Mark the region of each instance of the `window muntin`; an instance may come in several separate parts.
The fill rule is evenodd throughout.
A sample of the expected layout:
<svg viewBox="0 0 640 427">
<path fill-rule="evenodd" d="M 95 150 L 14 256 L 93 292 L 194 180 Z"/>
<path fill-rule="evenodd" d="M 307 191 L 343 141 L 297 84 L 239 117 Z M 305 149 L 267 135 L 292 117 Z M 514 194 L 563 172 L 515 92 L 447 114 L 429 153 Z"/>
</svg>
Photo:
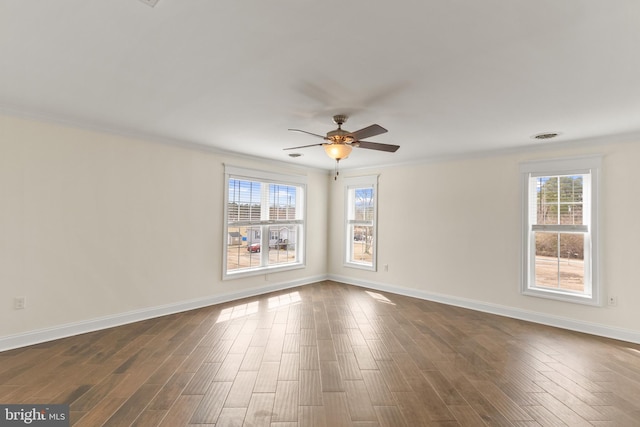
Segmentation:
<svg viewBox="0 0 640 427">
<path fill-rule="evenodd" d="M 525 215 L 523 231 L 524 239 L 522 293 L 529 295 L 534 295 L 590 304 L 599 304 L 599 285 L 597 279 L 597 194 L 596 187 L 600 158 L 565 159 L 543 162 L 532 162 L 521 165 L 526 196 L 524 202 Z"/>
<path fill-rule="evenodd" d="M 304 197 L 306 187 L 304 177 L 281 175 L 226 166 L 225 170 L 226 174 L 225 215 L 225 232 L 227 239 L 224 251 L 224 277 L 229 278 L 299 267 L 304 266 Z"/>
<path fill-rule="evenodd" d="M 372 270 L 376 271 L 376 232 L 377 198 L 377 176 L 350 178 L 345 179 L 346 189 L 346 200 L 345 265 L 348 266 Z"/>
</svg>

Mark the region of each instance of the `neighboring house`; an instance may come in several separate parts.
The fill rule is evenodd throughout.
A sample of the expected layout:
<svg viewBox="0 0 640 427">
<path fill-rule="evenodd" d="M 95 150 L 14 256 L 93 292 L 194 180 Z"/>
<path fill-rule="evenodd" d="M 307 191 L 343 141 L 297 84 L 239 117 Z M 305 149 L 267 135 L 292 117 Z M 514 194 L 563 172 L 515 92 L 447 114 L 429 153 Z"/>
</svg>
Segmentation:
<svg viewBox="0 0 640 427">
<path fill-rule="evenodd" d="M 237 232 L 228 232 L 228 245 L 240 245 L 242 241 L 242 237 L 241 233 Z"/>
<path fill-rule="evenodd" d="M 286 227 L 282 227 L 278 229 L 271 228 L 270 232 L 269 241 L 269 247 L 275 248 L 280 244 L 295 243 L 296 239 L 296 234 L 295 229 L 290 229 Z M 261 239 L 260 230 L 256 228 L 257 229 L 247 229 L 247 244 L 257 243 L 261 243 Z"/>
</svg>

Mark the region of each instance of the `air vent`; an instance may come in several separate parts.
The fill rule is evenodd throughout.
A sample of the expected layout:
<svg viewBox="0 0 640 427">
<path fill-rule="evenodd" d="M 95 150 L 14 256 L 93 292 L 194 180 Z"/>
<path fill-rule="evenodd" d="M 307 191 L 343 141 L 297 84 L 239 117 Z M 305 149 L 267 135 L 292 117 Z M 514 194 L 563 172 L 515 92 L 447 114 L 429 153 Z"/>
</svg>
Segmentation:
<svg viewBox="0 0 640 427">
<path fill-rule="evenodd" d="M 151 7 L 153 7 L 157 4 L 159 0 L 139 0 L 142 2 L 146 4 Z"/>
<path fill-rule="evenodd" d="M 548 133 L 542 133 L 532 136 L 533 139 L 544 140 L 551 139 L 556 137 L 560 134 L 558 133 L 550 132 Z"/>
</svg>

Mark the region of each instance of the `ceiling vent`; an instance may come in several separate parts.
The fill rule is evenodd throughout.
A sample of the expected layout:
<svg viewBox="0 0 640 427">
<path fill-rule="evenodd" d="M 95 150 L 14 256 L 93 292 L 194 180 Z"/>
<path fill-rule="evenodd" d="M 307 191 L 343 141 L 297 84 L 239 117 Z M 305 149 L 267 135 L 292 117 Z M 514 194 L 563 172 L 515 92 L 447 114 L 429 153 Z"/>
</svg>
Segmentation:
<svg viewBox="0 0 640 427">
<path fill-rule="evenodd" d="M 551 132 L 549 133 L 542 133 L 532 136 L 533 139 L 541 140 L 545 140 L 554 138 L 560 135 L 558 134 L 560 133 Z"/>
<path fill-rule="evenodd" d="M 160 0 L 139 0 L 142 2 L 146 4 L 151 7 L 154 7 L 157 3 Z"/>
</svg>

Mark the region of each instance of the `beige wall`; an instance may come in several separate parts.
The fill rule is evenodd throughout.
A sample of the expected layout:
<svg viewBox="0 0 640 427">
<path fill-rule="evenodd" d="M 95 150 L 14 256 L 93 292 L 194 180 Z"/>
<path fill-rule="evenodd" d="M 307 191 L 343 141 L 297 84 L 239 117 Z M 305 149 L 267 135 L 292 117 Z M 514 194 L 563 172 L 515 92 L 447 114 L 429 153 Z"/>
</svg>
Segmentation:
<svg viewBox="0 0 640 427">
<path fill-rule="evenodd" d="M 223 164 L 301 173 L 287 165 L 229 156 L 204 150 L 170 145 L 19 118 L 0 117 L 0 339 L 46 329 L 192 301 L 211 301 L 330 276 L 350 282 L 458 301 L 534 314 L 541 318 L 558 318 L 640 334 L 640 311 L 636 307 L 640 294 L 637 274 L 640 234 L 636 213 L 640 211 L 640 176 L 634 173 L 640 150 L 640 143 L 593 144 L 555 150 L 550 143 L 534 151 L 381 168 L 364 171 L 343 171 L 342 176 L 379 174 L 378 272 L 371 272 L 342 266 L 342 239 L 344 212 L 342 186 L 323 171 L 306 170 L 309 191 L 308 204 L 307 268 L 222 282 Z M 522 296 L 519 291 L 520 233 L 520 194 L 518 168 L 520 161 L 591 154 L 603 154 L 601 205 L 601 272 L 605 295 L 617 295 L 618 307 L 592 307 Z M 27 296 L 26 310 L 13 310 L 14 296 Z"/>
<path fill-rule="evenodd" d="M 406 291 L 410 294 L 440 295 L 469 305 L 495 306 L 497 313 L 502 306 L 523 313 L 535 313 L 540 317 L 568 319 L 575 325 L 581 322 L 640 333 L 640 286 L 638 272 L 640 229 L 638 214 L 640 210 L 640 175 L 635 174 L 640 152 L 640 143 L 624 143 L 576 145 L 555 150 L 551 144 L 527 153 L 504 154 L 362 171 L 361 174 L 380 173 L 379 188 L 378 273 L 347 268 L 342 265 L 341 251 L 332 252 L 329 259 L 329 269 L 333 276 L 357 283 L 372 283 Z M 618 299 L 618 306 L 593 307 L 525 296 L 519 294 L 521 225 L 519 163 L 528 160 L 587 155 L 603 154 L 601 197 L 601 274 L 605 297 L 614 294 Z M 343 195 L 335 191 L 331 197 L 330 221 L 333 231 L 330 236 L 330 247 L 337 248 L 342 237 Z M 352 171 L 343 176 L 358 174 Z"/>
<path fill-rule="evenodd" d="M 296 282 L 326 274 L 327 173 L 323 171 L 288 170 L 286 166 L 229 157 L 208 151 L 164 144 L 12 117 L 0 117 L 0 287 L 0 337 L 194 300 L 257 292 L 267 285 Z M 307 268 L 235 280 L 222 281 L 223 185 L 223 166 L 225 162 L 239 166 L 306 174 L 308 178 L 308 225 Z M 27 296 L 27 309 L 13 310 L 14 296 Z"/>
</svg>

